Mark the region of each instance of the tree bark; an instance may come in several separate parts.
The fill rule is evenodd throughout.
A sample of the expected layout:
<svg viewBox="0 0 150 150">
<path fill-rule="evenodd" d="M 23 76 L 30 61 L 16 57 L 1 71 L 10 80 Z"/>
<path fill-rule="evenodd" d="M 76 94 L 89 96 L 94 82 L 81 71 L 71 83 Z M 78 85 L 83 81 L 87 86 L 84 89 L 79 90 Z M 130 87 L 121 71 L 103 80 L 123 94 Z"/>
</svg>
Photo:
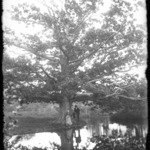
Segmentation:
<svg viewBox="0 0 150 150">
<path fill-rule="evenodd" d="M 69 101 L 67 89 L 70 88 L 67 85 L 67 82 L 66 85 L 66 86 L 62 86 L 62 92 L 61 90 L 63 97 L 62 102 L 60 104 L 60 117 L 59 121 L 63 124 L 67 123 L 66 122 L 66 114 L 70 114 L 69 115 L 71 119 L 71 123 L 72 121 L 72 111 L 71 109 L 72 103 L 73 102 Z M 66 81 L 68 80 L 70 75 L 69 72 L 69 66 L 67 57 L 62 53 L 62 55 L 60 55 L 61 72 L 61 74 L 63 78 L 63 79 L 61 80 Z"/>
<path fill-rule="evenodd" d="M 71 108 L 72 104 L 66 96 L 65 96 L 60 105 L 60 118 L 59 119 L 60 123 L 65 124 L 66 124 L 66 115 L 68 112 L 71 119 L 72 122 L 72 109 Z"/>
</svg>

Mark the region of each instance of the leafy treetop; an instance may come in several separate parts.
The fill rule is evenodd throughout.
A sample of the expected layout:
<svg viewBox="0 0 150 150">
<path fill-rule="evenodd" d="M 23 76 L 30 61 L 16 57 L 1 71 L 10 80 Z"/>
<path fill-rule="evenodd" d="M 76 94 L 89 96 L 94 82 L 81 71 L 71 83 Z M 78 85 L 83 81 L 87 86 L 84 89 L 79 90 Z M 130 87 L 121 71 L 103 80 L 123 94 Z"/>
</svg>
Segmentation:
<svg viewBox="0 0 150 150">
<path fill-rule="evenodd" d="M 129 2 L 125 1 L 112 0 L 109 10 L 106 12 L 102 12 L 101 9 L 106 1 L 99 0 L 65 0 L 61 6 L 61 7 L 56 6 L 55 3 L 47 3 L 44 1 L 39 2 L 47 9 L 43 10 L 35 5 L 32 5 L 25 3 L 13 7 L 10 11 L 12 19 L 20 23 L 19 25 L 24 27 L 22 33 L 19 35 L 9 27 L 5 26 L 4 29 L 4 59 L 3 63 L 4 83 L 4 88 L 5 96 L 8 100 L 19 99 L 25 102 L 32 102 L 39 101 L 60 103 L 64 96 L 67 96 L 70 101 L 89 99 L 92 97 L 82 94 L 82 96 L 76 93 L 92 92 L 100 95 L 101 99 L 110 95 L 114 96 L 117 87 L 119 87 L 126 83 L 125 81 L 126 75 L 122 77 L 122 83 L 115 84 L 118 77 L 117 73 L 127 71 L 134 67 L 145 64 L 146 56 L 145 48 L 146 42 L 146 30 L 144 25 L 137 24 L 134 14 L 142 4 L 138 2 L 133 5 Z M 28 54 L 20 56 L 15 59 L 9 57 L 7 53 L 8 48 L 17 51 L 23 50 L 29 53 Z M 24 32 L 25 26 L 26 26 L 34 31 L 35 28 L 40 31 L 34 33 L 32 31 L 28 34 Z"/>
</svg>

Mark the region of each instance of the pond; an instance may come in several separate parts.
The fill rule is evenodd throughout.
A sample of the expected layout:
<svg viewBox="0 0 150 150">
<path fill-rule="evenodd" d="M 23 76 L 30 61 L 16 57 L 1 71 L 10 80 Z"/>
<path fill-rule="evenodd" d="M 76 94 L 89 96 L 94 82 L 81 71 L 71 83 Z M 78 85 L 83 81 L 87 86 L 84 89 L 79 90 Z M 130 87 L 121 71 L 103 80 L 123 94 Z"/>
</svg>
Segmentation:
<svg viewBox="0 0 150 150">
<path fill-rule="evenodd" d="M 122 140 L 124 142 L 129 142 L 130 139 L 136 137 L 137 141 L 144 140 L 144 142 L 140 144 L 143 144 L 144 144 L 147 134 L 148 126 L 147 128 L 147 123 L 137 124 L 125 124 L 127 125 L 120 124 L 113 122 L 111 122 L 109 116 L 102 116 L 95 120 L 96 121 L 91 121 L 91 119 L 87 119 L 86 121 L 86 125 L 80 128 L 72 128 L 60 131 L 54 132 L 44 132 L 31 134 L 21 135 L 16 135 L 12 137 L 9 141 L 11 143 L 15 142 L 14 143 L 15 150 L 20 145 L 27 147 L 29 148 L 27 149 L 33 149 L 34 147 L 43 149 L 48 150 L 60 149 L 61 146 L 61 150 L 71 150 L 75 149 L 92 150 L 97 150 L 95 146 L 99 143 L 100 139 L 101 141 L 109 138 L 110 141 L 118 141 Z M 145 146 L 143 145 L 143 148 L 138 148 L 143 150 Z"/>
</svg>

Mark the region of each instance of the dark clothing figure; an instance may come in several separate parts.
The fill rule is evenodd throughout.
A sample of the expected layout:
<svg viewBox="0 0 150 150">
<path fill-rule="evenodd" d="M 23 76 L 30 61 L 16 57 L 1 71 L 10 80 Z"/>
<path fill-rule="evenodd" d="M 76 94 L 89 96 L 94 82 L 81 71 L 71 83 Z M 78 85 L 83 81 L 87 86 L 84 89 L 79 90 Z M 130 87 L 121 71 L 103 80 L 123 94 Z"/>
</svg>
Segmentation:
<svg viewBox="0 0 150 150">
<path fill-rule="evenodd" d="M 75 112 L 73 112 L 73 118 L 75 118 Z"/>
<path fill-rule="evenodd" d="M 73 114 L 75 119 L 76 117 L 78 122 L 79 121 L 80 109 L 75 105 L 74 112 Z"/>
<path fill-rule="evenodd" d="M 76 142 L 78 145 L 81 141 L 81 138 L 80 131 L 78 128 L 78 136 L 76 138 Z"/>
</svg>

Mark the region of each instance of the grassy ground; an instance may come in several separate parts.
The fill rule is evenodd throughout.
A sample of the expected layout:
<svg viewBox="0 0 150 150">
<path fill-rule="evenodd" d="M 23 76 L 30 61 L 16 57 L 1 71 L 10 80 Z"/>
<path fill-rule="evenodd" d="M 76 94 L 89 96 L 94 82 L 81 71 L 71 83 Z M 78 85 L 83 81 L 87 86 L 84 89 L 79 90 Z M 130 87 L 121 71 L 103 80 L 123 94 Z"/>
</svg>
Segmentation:
<svg viewBox="0 0 150 150">
<path fill-rule="evenodd" d="M 55 105 L 43 103 L 33 103 L 26 105 L 27 104 L 23 104 L 23 105 L 19 111 L 18 112 L 19 116 L 27 117 L 40 118 L 47 117 L 51 117 L 51 118 L 56 116 L 57 114 L 58 116 L 58 105 Z M 4 108 L 4 113 L 6 117 L 10 116 L 14 116 L 13 115 L 12 111 L 16 110 L 16 106 L 19 104 L 15 103 L 12 105 L 10 105 L 6 104 Z"/>
<path fill-rule="evenodd" d="M 4 122 L 6 123 L 10 121 L 9 117 L 11 117 L 18 120 L 18 124 L 17 122 L 18 127 L 16 127 L 12 130 L 9 131 L 9 133 L 13 135 L 18 134 L 24 134 L 31 133 L 48 131 L 52 131 L 52 122 L 54 122 L 54 119 L 58 114 L 57 108 L 53 107 L 55 106 L 50 105 L 35 103 L 36 104 L 24 105 L 23 105 L 21 109 L 20 109 L 16 115 L 15 115 L 11 112 L 16 109 L 17 104 L 9 105 L 5 105 L 4 112 L 5 116 L 4 117 Z"/>
<path fill-rule="evenodd" d="M 63 128 L 65 129 L 67 127 L 59 126 L 61 125 L 57 123 L 57 119 L 59 112 L 58 114 L 59 109 L 58 105 L 47 104 L 43 103 L 35 103 L 27 105 L 24 104 L 20 110 L 18 111 L 17 115 L 15 115 L 11 112 L 16 109 L 17 103 L 16 104 L 10 105 L 6 104 L 4 108 L 4 114 L 5 114 L 4 118 L 4 122 L 6 122 L 6 123 L 10 121 L 9 118 L 10 116 L 18 120 L 18 127 L 16 127 L 12 130 L 11 130 L 8 132 L 12 135 L 14 135 L 18 134 L 18 135 L 31 133 L 42 132 L 47 132 L 59 130 Z M 85 124 L 86 123 L 86 119 L 91 115 L 93 116 L 93 113 L 95 114 L 95 112 L 92 112 L 90 111 L 90 107 L 87 106 L 87 107 L 81 104 L 79 106 L 81 110 L 80 123 L 81 126 Z M 77 127 L 76 123 L 74 127 Z"/>
</svg>

